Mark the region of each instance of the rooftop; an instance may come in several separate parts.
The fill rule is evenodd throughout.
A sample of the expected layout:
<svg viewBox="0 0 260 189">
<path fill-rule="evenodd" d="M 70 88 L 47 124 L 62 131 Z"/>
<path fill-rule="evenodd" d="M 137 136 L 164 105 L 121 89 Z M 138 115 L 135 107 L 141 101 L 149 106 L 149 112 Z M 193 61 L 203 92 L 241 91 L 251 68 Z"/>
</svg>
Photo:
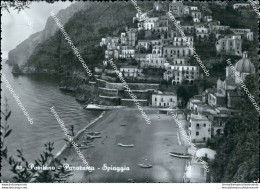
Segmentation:
<svg viewBox="0 0 260 189">
<path fill-rule="evenodd" d="M 197 115 L 192 113 L 190 117 L 191 120 L 208 120 L 206 117 L 200 114 Z"/>
</svg>

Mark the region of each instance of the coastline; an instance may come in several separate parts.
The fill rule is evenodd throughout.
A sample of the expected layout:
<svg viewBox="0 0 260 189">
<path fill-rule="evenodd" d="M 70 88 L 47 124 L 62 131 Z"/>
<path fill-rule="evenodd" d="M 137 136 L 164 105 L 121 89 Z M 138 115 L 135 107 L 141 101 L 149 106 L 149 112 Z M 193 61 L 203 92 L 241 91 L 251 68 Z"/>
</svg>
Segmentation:
<svg viewBox="0 0 260 189">
<path fill-rule="evenodd" d="M 148 115 L 152 121 L 151 125 L 148 125 L 140 114 L 138 109 L 123 109 L 121 110 L 110 110 L 100 119 L 87 127 L 94 131 L 101 132 L 102 138 L 93 140 L 94 148 L 83 149 L 82 152 L 90 166 L 96 168 L 92 172 L 81 170 L 72 170 L 73 175 L 65 180 L 70 183 L 75 182 L 80 182 L 87 183 L 91 182 L 98 183 L 107 183 L 132 182 L 132 180 L 139 183 L 150 182 L 162 182 L 181 183 L 185 167 L 185 159 L 174 158 L 169 155 L 169 151 L 176 151 L 182 153 L 187 151 L 186 147 L 178 143 L 177 135 L 178 129 L 177 125 L 172 122 L 172 118 L 167 115 L 160 114 L 161 119 L 158 119 L 158 114 L 154 111 L 149 111 Z M 85 167 L 73 148 L 67 148 L 59 156 L 61 159 L 66 157 L 66 163 L 71 167 Z M 120 172 L 103 170 L 104 166 L 111 167 L 129 167 L 129 171 Z M 152 164 L 152 168 L 148 169 L 140 168 L 139 163 L 148 164 Z M 130 148 L 125 148 L 118 146 L 118 143 L 127 144 L 134 144 L 134 147 Z M 76 141 L 80 144 L 84 139 L 84 132 L 82 132 Z M 121 125 L 125 123 L 125 127 Z"/>
<path fill-rule="evenodd" d="M 86 126 L 82 129 L 78 131 L 76 135 L 73 138 L 74 141 L 78 141 L 74 139 L 76 139 L 80 137 L 81 137 L 81 136 L 86 129 L 90 127 L 99 120 L 106 114 L 106 111 L 103 111 L 98 117 L 93 120 Z M 57 159 L 55 158 L 60 158 L 60 156 L 63 156 L 66 152 L 67 149 L 68 151 L 70 147 L 69 147 L 67 143 L 66 145 L 66 141 L 64 145 L 61 149 L 61 150 L 56 153 L 54 158 Z"/>
</svg>

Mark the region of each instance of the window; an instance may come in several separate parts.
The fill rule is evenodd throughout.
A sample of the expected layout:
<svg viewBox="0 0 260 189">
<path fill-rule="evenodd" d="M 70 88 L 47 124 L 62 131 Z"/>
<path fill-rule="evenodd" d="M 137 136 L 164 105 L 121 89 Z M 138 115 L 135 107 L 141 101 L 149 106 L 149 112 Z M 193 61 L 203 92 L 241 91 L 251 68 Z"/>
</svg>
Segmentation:
<svg viewBox="0 0 260 189">
<path fill-rule="evenodd" d="M 172 98 L 170 98 L 170 102 L 172 102 Z"/>
<path fill-rule="evenodd" d="M 155 96 L 155 101 L 157 101 L 157 98 Z"/>
<path fill-rule="evenodd" d="M 199 132 L 196 132 L 196 136 L 199 136 Z"/>
<path fill-rule="evenodd" d="M 204 122 L 204 127 L 206 127 L 206 124 Z"/>
</svg>

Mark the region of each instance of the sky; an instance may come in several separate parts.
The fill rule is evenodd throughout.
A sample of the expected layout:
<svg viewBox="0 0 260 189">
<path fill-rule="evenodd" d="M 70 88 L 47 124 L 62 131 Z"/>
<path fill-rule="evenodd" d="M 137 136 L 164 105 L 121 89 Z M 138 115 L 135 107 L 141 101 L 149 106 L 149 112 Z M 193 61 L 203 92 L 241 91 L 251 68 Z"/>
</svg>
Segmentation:
<svg viewBox="0 0 260 189">
<path fill-rule="evenodd" d="M 56 13 L 61 10 L 66 8 L 73 3 L 68 1 L 63 2 L 59 1 L 54 3 L 47 3 L 42 1 L 40 2 L 33 2 L 28 6 L 31 8 L 27 8 L 19 12 L 19 15 L 17 10 L 10 9 L 10 14 L 6 9 L 2 9 L 1 25 L 2 31 L 1 35 L 2 39 L 1 44 L 2 58 L 7 59 L 9 51 L 13 49 L 19 44 L 26 39 L 32 34 L 43 30 L 51 11 L 54 10 Z"/>
</svg>

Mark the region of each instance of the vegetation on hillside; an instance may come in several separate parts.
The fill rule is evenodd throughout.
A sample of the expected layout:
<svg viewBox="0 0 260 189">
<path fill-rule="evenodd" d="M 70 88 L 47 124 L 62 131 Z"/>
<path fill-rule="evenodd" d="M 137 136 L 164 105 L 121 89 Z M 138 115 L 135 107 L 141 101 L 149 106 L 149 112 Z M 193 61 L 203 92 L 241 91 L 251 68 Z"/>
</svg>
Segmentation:
<svg viewBox="0 0 260 189">
<path fill-rule="evenodd" d="M 126 25 L 130 26 L 133 24 L 132 19 L 137 12 L 135 8 L 131 2 L 122 2 L 106 3 L 94 2 L 90 9 L 76 13 L 64 26 L 65 30 L 70 38 L 89 68 L 93 69 L 94 66 L 101 65 L 104 58 L 104 48 L 98 47 L 100 41 L 102 37 L 113 36 L 119 36 L 119 32 L 123 31 Z M 38 72 L 40 72 L 44 69 L 58 71 L 58 72 L 78 70 L 84 70 L 81 64 L 63 35 L 61 31 L 57 31 L 55 35 L 48 40 L 37 46 L 34 53 L 32 54 L 26 65 L 35 67 Z M 147 2 L 140 5 L 143 11 L 144 10 L 151 8 L 152 3 Z"/>
<path fill-rule="evenodd" d="M 215 160 L 211 165 L 211 173 L 213 182 L 241 182 L 243 183 L 257 181 L 259 173 L 259 151 L 258 118 L 258 114 L 249 98 L 247 94 L 243 90 L 244 94 L 244 97 L 241 102 L 240 110 L 240 114 L 234 116 L 230 118 L 225 127 L 224 132 L 224 136 L 218 139 L 215 146 L 215 150 L 217 151 L 217 155 Z M 258 101 L 258 91 L 257 78 L 251 75 L 247 77 L 245 83 L 251 94 L 255 97 L 256 101 Z"/>
</svg>

